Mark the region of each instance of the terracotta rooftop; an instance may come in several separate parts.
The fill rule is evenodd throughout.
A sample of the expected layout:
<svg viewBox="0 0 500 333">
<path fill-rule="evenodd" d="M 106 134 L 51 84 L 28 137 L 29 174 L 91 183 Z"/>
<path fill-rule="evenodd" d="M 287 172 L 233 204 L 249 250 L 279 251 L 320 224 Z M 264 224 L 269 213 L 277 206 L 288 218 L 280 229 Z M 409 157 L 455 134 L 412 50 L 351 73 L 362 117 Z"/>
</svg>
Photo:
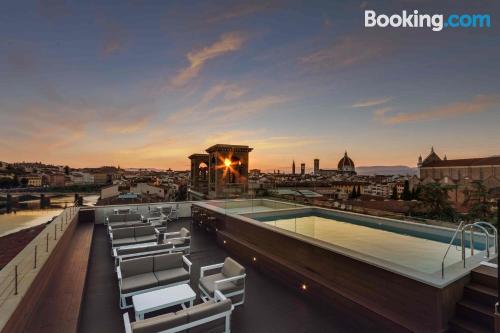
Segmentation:
<svg viewBox="0 0 500 333">
<path fill-rule="evenodd" d="M 481 166 L 496 165 L 500 165 L 500 156 L 490 156 L 492 157 L 480 158 L 459 159 L 449 160 L 434 161 L 427 164 L 427 163 L 423 165 L 423 168 L 430 167 L 446 167 L 469 166 Z"/>
</svg>

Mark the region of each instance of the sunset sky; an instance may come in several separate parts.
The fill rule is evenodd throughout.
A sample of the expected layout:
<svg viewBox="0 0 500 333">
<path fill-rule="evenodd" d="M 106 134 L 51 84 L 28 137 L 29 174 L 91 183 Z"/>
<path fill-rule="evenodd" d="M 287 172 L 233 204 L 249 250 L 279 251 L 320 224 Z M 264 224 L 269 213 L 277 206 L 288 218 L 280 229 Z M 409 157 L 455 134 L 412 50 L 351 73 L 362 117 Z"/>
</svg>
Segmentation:
<svg viewBox="0 0 500 333">
<path fill-rule="evenodd" d="M 419 154 L 426 155 L 433 144 L 437 153 L 453 158 L 478 157 L 500 154 L 500 36 L 499 31 L 500 3 L 496 1 L 438 1 L 395 1 L 148 1 L 144 0 L 90 1 L 47 0 L 37 1 L 3 1 L 0 13 L 0 161 L 39 161 L 76 167 L 110 165 L 182 169 L 189 168 L 188 154 L 201 152 L 214 143 L 245 144 L 255 148 L 251 155 L 251 168 L 288 170 L 293 159 L 312 168 L 312 158 L 320 158 L 322 168 L 334 167 L 346 149 L 357 165 L 416 165 Z M 364 29 L 364 9 L 390 14 L 413 9 L 430 13 L 489 13 L 492 18 L 492 29 L 458 29 L 436 32 L 426 29 Z"/>
</svg>

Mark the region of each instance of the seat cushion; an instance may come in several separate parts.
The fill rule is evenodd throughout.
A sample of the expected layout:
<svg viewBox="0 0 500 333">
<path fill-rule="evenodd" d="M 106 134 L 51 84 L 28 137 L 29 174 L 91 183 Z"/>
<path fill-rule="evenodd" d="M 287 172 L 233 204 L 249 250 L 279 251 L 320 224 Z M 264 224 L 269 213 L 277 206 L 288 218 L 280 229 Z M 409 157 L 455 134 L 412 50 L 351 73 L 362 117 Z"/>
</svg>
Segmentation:
<svg viewBox="0 0 500 333">
<path fill-rule="evenodd" d="M 136 226 L 141 226 L 142 224 L 142 222 L 118 222 L 114 223 L 111 223 L 108 225 L 112 227 L 112 229 L 125 228 L 130 228 Z"/>
<path fill-rule="evenodd" d="M 224 276 L 229 277 L 233 277 L 245 274 L 245 268 L 230 257 L 227 257 L 224 262 L 221 272 Z M 235 284 L 239 285 L 243 284 L 243 279 L 242 279 L 235 281 Z"/>
<path fill-rule="evenodd" d="M 108 217 L 108 223 L 118 222 L 122 222 L 126 219 L 121 215 L 111 215 L 109 216 Z"/>
<path fill-rule="evenodd" d="M 145 257 L 141 258 L 136 258 L 124 261 L 120 265 L 120 269 L 124 278 L 136 275 L 148 273 L 153 273 L 153 257 Z"/>
<path fill-rule="evenodd" d="M 115 229 L 113 226 L 112 228 L 113 238 L 116 239 L 125 238 L 134 237 L 134 228 L 123 228 Z"/>
<path fill-rule="evenodd" d="M 135 238 L 131 237 L 127 238 L 115 239 L 113 239 L 112 243 L 113 247 L 119 246 L 128 245 L 136 243 L 136 242 Z"/>
<path fill-rule="evenodd" d="M 172 245 L 177 247 L 187 245 L 186 240 L 184 239 L 173 239 L 171 240 L 167 240 L 168 244 L 172 244 Z"/>
<path fill-rule="evenodd" d="M 155 287 L 158 285 L 158 282 L 154 274 L 155 273 L 146 273 L 132 276 L 122 279 L 122 293 L 128 293 L 147 289 Z"/>
<path fill-rule="evenodd" d="M 198 320 L 211 316 L 224 312 L 230 311 L 232 302 L 228 299 L 218 302 L 212 300 L 205 303 L 202 303 L 192 307 L 186 309 L 188 314 L 188 318 L 189 322 L 197 321 Z"/>
<path fill-rule="evenodd" d="M 221 273 L 217 273 L 217 274 L 206 276 L 200 279 L 199 281 L 202 287 L 212 296 L 214 292 L 215 286 L 215 281 L 220 280 L 228 278 Z M 233 292 L 239 290 L 243 289 L 243 285 L 237 285 L 232 282 L 224 282 L 218 284 L 218 289 L 224 294 Z"/>
<path fill-rule="evenodd" d="M 188 314 L 188 321 L 192 322 L 212 316 L 220 313 L 229 311 L 231 308 L 231 302 L 228 298 L 226 300 L 219 302 L 210 301 L 205 303 L 200 304 L 185 310 Z M 195 332 L 201 333 L 212 332 L 224 332 L 225 324 L 225 318 L 221 318 L 195 327 L 190 329 L 190 333 Z"/>
<path fill-rule="evenodd" d="M 180 233 L 179 231 L 181 237 L 189 237 L 190 235 L 190 231 L 187 229 L 183 227 L 182 229 L 181 227 Z"/>
<path fill-rule="evenodd" d="M 137 227 L 134 229 L 135 235 L 135 237 L 141 236 L 145 236 L 156 235 L 154 227 L 147 225 L 149 226 L 143 226 Z"/>
<path fill-rule="evenodd" d="M 168 270 L 174 268 L 182 268 L 183 264 L 182 253 L 170 253 L 168 254 L 163 254 L 154 256 L 154 269 L 155 271 L 159 271 Z"/>
<path fill-rule="evenodd" d="M 157 251 L 165 249 L 170 249 L 172 246 L 169 244 L 160 244 L 158 245 L 154 245 L 142 247 L 134 248 L 125 248 L 121 249 L 119 248 L 117 249 L 117 253 L 120 257 L 120 255 L 135 254 L 154 251 Z"/>
<path fill-rule="evenodd" d="M 181 267 L 182 268 L 175 268 L 167 270 L 159 271 L 155 271 L 154 273 L 158 281 L 159 286 L 160 285 L 167 285 L 183 281 L 188 281 L 190 280 L 190 276 L 188 271 Z"/>
<path fill-rule="evenodd" d="M 136 243 L 152 242 L 157 240 L 157 239 L 156 235 L 151 235 L 147 236 L 137 236 L 135 237 Z"/>
<path fill-rule="evenodd" d="M 124 215 L 125 219 L 124 220 L 128 222 L 142 222 L 142 219 L 141 214 L 133 213 L 134 214 L 130 214 Z"/>
<path fill-rule="evenodd" d="M 159 332 L 179 326 L 187 323 L 188 319 L 187 313 L 170 313 L 162 315 L 157 316 L 143 320 L 136 321 L 131 323 L 132 331 L 134 333 L 155 333 Z"/>
</svg>

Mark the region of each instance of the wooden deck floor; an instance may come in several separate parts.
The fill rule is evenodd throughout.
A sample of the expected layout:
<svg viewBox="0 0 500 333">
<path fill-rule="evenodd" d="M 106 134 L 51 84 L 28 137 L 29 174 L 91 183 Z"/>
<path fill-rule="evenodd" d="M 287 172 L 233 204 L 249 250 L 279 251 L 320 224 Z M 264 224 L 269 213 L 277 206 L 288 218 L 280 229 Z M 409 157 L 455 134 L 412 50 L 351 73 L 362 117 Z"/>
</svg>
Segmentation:
<svg viewBox="0 0 500 333">
<path fill-rule="evenodd" d="M 330 304 L 325 304 L 309 299 L 299 292 L 288 288 L 251 267 L 247 267 L 247 296 L 244 306 L 237 307 L 233 313 L 231 324 L 231 332 L 252 333 L 260 333 L 271 332 L 275 333 L 308 332 L 355 332 L 370 331 L 369 323 L 349 319 L 337 309 L 333 309 Z M 122 317 L 123 311 L 118 307 L 119 300 L 116 276 L 113 270 L 113 263 L 110 254 L 109 246 L 103 226 L 96 225 L 93 239 L 85 292 L 80 319 L 79 332 L 83 333 L 108 332 L 123 332 L 124 328 Z M 192 235 L 192 252 L 189 259 L 193 262 L 193 271 L 191 285 L 196 292 L 200 266 L 222 262 L 227 255 L 223 249 L 217 246 L 214 237 L 203 231 L 193 230 Z M 189 221 L 175 222 L 169 231 L 175 231 L 184 226 L 189 228 Z M 131 318 L 135 317 L 130 310 Z"/>
<path fill-rule="evenodd" d="M 43 333 L 47 332 L 56 333 L 76 332 L 78 328 L 78 319 L 84 291 L 85 279 L 87 273 L 90 250 L 92 239 L 94 224 L 90 223 L 79 223 L 76 227 L 70 244 L 67 250 L 61 259 L 61 263 L 54 275 L 53 279 L 49 283 L 41 302 L 32 316 L 27 319 L 29 324 L 25 332 L 38 332 Z"/>
</svg>

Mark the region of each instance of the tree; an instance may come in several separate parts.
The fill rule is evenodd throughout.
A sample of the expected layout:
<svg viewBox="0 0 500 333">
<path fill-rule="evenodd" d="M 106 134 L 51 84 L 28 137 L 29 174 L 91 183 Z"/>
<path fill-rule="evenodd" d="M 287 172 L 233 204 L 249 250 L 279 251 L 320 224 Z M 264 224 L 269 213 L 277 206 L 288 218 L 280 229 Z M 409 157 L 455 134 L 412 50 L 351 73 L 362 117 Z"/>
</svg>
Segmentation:
<svg viewBox="0 0 500 333">
<path fill-rule="evenodd" d="M 481 180 L 473 181 L 470 188 L 464 190 L 465 197 L 464 204 L 471 205 L 467 217 L 471 220 L 492 220 L 493 214 L 490 204 L 488 202 L 488 191 L 486 187 Z"/>
<path fill-rule="evenodd" d="M 475 204 L 469 209 L 468 216 L 468 217 L 471 221 L 478 220 L 490 220 L 493 216 L 492 217 L 492 212 L 489 205 L 487 203 L 479 202 Z"/>
<path fill-rule="evenodd" d="M 416 200 L 417 198 L 415 187 L 414 187 L 411 192 L 411 200 Z"/>
<path fill-rule="evenodd" d="M 64 168 L 64 173 L 67 175 L 69 175 L 70 170 L 69 166 L 66 165 Z"/>
<path fill-rule="evenodd" d="M 412 199 L 412 195 L 410 189 L 409 182 L 410 181 L 406 180 L 404 182 L 404 188 L 401 197 L 402 200 L 409 201 Z"/>
<path fill-rule="evenodd" d="M 448 194 L 449 187 L 442 185 L 438 183 L 430 183 L 421 187 L 420 193 L 419 197 L 421 201 L 421 205 L 427 210 L 429 217 L 436 218 L 442 218 L 447 219 L 454 220 L 456 214 L 449 201 Z"/>
<path fill-rule="evenodd" d="M 464 203 L 468 204 L 471 203 L 485 203 L 487 200 L 488 195 L 488 191 L 486 187 L 483 183 L 482 181 L 478 180 L 479 181 L 475 181 L 470 185 L 472 185 L 470 189 L 467 189 L 463 192 L 465 192 L 465 198 L 466 196 Z"/>
<path fill-rule="evenodd" d="M 418 186 L 416 189 L 414 194 L 413 197 L 414 200 L 420 200 L 421 188 L 421 186 Z"/>
<path fill-rule="evenodd" d="M 20 181 L 19 183 L 19 179 L 17 175 L 18 174 L 14 175 L 13 179 L 12 180 L 12 187 L 19 187 Z"/>
<path fill-rule="evenodd" d="M 358 185 L 357 190 L 356 197 L 360 197 L 361 195 L 361 190 L 360 185 Z"/>
<path fill-rule="evenodd" d="M 392 193 L 390 198 L 394 200 L 398 200 L 398 197 L 397 186 L 394 186 L 392 190 Z"/>
<path fill-rule="evenodd" d="M 21 183 L 21 187 L 27 187 L 28 183 L 28 179 L 26 178 L 21 178 L 20 185 Z"/>
<path fill-rule="evenodd" d="M 2 177 L 1 179 L 0 177 L 0 188 L 10 188 L 12 184 L 12 180 L 10 178 L 6 177 Z"/>
</svg>

